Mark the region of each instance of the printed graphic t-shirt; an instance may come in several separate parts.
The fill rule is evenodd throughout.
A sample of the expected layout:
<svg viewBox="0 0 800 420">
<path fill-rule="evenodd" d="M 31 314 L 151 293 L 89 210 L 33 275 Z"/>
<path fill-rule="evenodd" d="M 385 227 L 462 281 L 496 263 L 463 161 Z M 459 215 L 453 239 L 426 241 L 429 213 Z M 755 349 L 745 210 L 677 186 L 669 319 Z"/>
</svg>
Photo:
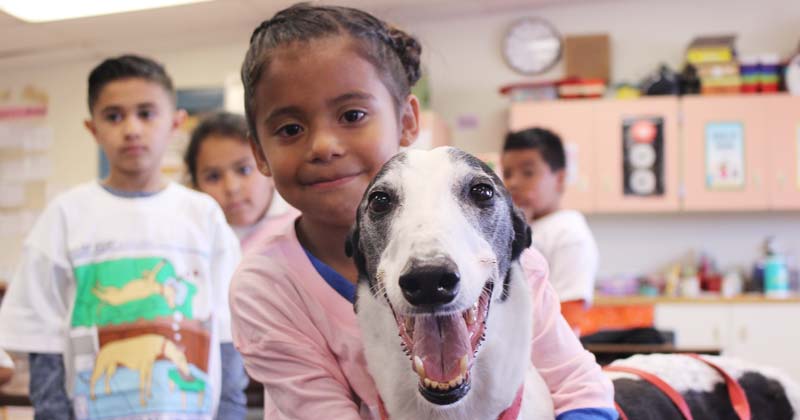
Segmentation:
<svg viewBox="0 0 800 420">
<path fill-rule="evenodd" d="M 146 197 L 126 198 L 113 195 L 94 181 L 77 187 L 56 198 L 42 214 L 26 240 L 22 257 L 0 311 L 0 347 L 19 351 L 63 354 L 67 387 L 77 419 L 211 419 L 219 398 L 220 371 L 219 342 L 230 342 L 230 317 L 226 299 L 229 280 L 240 256 L 239 244 L 214 199 L 172 183 L 159 193 Z"/>
</svg>

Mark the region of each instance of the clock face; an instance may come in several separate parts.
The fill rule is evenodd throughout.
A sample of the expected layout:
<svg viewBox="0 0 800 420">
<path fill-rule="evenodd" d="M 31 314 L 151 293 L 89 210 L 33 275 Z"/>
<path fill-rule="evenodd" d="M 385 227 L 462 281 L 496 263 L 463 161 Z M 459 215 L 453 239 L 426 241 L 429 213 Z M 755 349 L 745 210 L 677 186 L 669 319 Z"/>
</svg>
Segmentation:
<svg viewBox="0 0 800 420">
<path fill-rule="evenodd" d="M 527 18 L 514 23 L 510 28 L 503 41 L 503 54 L 508 64 L 515 70 L 521 73 L 530 75 L 542 73 L 548 70 L 557 63 L 561 55 L 562 44 L 560 36 L 553 26 L 544 20 L 533 18 Z"/>
</svg>

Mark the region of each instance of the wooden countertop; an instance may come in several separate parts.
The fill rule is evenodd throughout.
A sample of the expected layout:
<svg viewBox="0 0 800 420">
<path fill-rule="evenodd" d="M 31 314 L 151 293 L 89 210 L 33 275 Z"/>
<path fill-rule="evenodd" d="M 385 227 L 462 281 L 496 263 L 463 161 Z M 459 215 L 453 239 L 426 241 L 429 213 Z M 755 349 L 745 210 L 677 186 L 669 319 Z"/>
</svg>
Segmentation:
<svg viewBox="0 0 800 420">
<path fill-rule="evenodd" d="M 730 297 L 724 297 L 716 295 L 706 295 L 692 298 L 686 297 L 661 297 L 639 296 L 613 296 L 595 295 L 593 306 L 647 305 L 662 304 L 668 303 L 673 304 L 761 304 L 765 303 L 772 304 L 796 304 L 800 303 L 800 295 L 792 295 L 786 298 L 777 298 L 767 297 L 762 294 L 746 294 Z"/>
</svg>

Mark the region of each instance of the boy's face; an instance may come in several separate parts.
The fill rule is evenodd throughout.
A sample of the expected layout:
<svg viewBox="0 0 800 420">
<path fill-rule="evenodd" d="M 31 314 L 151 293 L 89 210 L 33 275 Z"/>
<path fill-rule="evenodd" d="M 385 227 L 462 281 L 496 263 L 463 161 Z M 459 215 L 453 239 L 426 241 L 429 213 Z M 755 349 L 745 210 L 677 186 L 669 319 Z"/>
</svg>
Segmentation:
<svg viewBox="0 0 800 420">
<path fill-rule="evenodd" d="M 354 222 L 357 207 L 370 181 L 386 161 L 396 153 L 401 145 L 409 145 L 417 135 L 418 103 L 411 95 L 402 106 L 399 119 L 391 96 L 373 66 L 358 54 L 347 37 L 337 36 L 280 47 L 270 53 L 270 61 L 255 91 L 255 120 L 259 143 L 253 147 L 261 172 L 273 177 L 277 191 L 306 217 L 319 223 L 349 227 Z"/>
<path fill-rule="evenodd" d="M 553 171 L 537 149 L 520 149 L 506 151 L 502 153 L 501 162 L 504 183 L 511 194 L 515 204 L 525 212 L 526 217 L 530 220 L 544 216 L 558 209 L 560 199 L 564 189 L 564 170 Z"/>
<path fill-rule="evenodd" d="M 184 118 L 183 112 L 176 112 L 170 96 L 161 85 L 141 78 L 126 78 L 108 82 L 101 90 L 92 110 L 91 119 L 86 121 L 85 125 L 107 156 L 112 176 L 131 179 L 154 174 L 159 170 L 162 156 L 175 130 Z"/>
</svg>

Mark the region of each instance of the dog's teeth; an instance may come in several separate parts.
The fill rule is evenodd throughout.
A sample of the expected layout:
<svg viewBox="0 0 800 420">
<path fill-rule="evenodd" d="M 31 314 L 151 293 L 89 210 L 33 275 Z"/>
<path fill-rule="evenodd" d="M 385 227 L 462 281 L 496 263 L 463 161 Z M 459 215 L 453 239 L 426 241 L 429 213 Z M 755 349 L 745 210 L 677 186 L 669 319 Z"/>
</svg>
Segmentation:
<svg viewBox="0 0 800 420">
<path fill-rule="evenodd" d="M 465 355 L 460 359 L 460 375 L 464 375 L 467 371 L 468 367 L 468 357 L 469 356 Z"/>
<path fill-rule="evenodd" d="M 404 326 L 407 333 L 408 334 L 414 333 L 413 332 L 414 325 L 414 321 L 413 317 L 406 317 L 404 321 Z"/>
<path fill-rule="evenodd" d="M 467 310 L 465 316 L 466 323 L 469 325 L 472 325 L 477 322 L 477 304 L 475 304 L 475 305 Z"/>
<path fill-rule="evenodd" d="M 416 371 L 420 378 L 425 378 L 425 370 L 424 365 L 422 359 L 418 356 L 414 356 L 414 366 Z"/>
<path fill-rule="evenodd" d="M 463 375 L 460 375 L 455 379 L 456 385 L 461 385 L 463 383 L 464 379 Z"/>
<path fill-rule="evenodd" d="M 463 382 L 463 379 L 461 375 L 458 376 L 458 377 L 450 381 L 448 384 L 450 388 L 454 388 L 455 387 Z"/>
<path fill-rule="evenodd" d="M 427 378 L 423 378 L 423 383 L 425 387 L 431 388 L 432 386 L 432 381 L 431 381 Z"/>
</svg>

